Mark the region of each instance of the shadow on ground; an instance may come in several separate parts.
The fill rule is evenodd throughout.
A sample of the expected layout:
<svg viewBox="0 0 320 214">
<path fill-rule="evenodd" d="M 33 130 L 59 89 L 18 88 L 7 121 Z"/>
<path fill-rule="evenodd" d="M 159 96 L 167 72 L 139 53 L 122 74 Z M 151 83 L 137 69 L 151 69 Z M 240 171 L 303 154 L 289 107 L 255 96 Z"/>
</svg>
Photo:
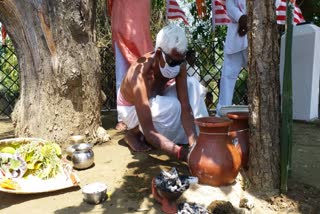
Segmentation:
<svg viewBox="0 0 320 214">
<path fill-rule="evenodd" d="M 16 205 L 19 207 L 26 206 L 25 202 L 31 203 L 38 200 L 45 203 L 53 203 L 48 205 L 38 204 L 46 210 L 46 206 L 50 207 L 56 214 L 83 213 L 87 212 L 120 214 L 125 213 L 160 213 L 160 206 L 153 200 L 151 192 L 151 182 L 153 177 L 159 175 L 161 170 L 168 170 L 175 166 L 181 174 L 188 175 L 189 173 L 187 165 L 165 155 L 160 152 L 155 150 L 145 153 L 129 153 L 127 146 L 123 140 L 124 132 L 119 132 L 114 130 L 117 121 L 115 112 L 103 114 L 102 124 L 112 136 L 112 143 L 103 145 L 98 145 L 95 150 L 101 153 L 108 151 L 111 148 L 120 148 L 120 152 L 130 157 L 130 161 L 124 163 L 121 180 L 117 180 L 119 183 L 112 193 L 107 202 L 100 205 L 95 206 L 85 203 L 80 199 L 75 202 L 68 198 L 73 195 L 80 197 L 81 192 L 77 189 L 71 189 L 50 193 L 35 195 L 17 195 L 0 193 L 0 209 L 10 208 Z M 301 213 L 311 213 L 319 207 L 320 203 L 320 191 L 315 186 L 319 187 L 320 173 L 319 167 L 320 159 L 319 151 L 320 145 L 320 128 L 319 123 L 301 123 L 295 122 L 293 129 L 293 140 L 294 144 L 293 151 L 292 178 L 290 181 L 288 194 L 279 196 L 273 199 L 269 199 L 270 207 L 274 207 L 274 213 L 278 213 L 279 207 L 286 211 L 287 207 L 294 207 L 287 203 L 295 203 L 297 210 Z M 110 166 L 109 162 L 115 161 L 107 158 L 86 172 L 79 172 L 79 174 L 91 173 L 95 173 L 97 177 L 99 167 L 104 170 L 110 173 L 116 173 L 116 169 L 108 169 Z M 0 138 L 10 137 L 13 133 L 10 121 L 4 122 L 0 120 Z M 62 197 L 66 200 L 70 200 L 70 206 L 63 206 L 55 205 Z M 38 199 L 44 198 L 43 202 Z M 90 174 L 85 176 L 90 178 Z M 104 176 L 103 180 L 108 180 Z"/>
<path fill-rule="evenodd" d="M 63 190 L 59 190 L 59 191 L 45 193 L 29 194 L 27 196 L 24 194 L 11 194 L 0 192 L 0 197 L 1 201 L 0 206 L 0 210 L 8 207 L 12 206 L 29 201 L 36 200 L 45 197 L 56 196 L 69 193 L 75 191 L 79 191 L 80 188 L 78 187 L 74 187 Z M 12 203 L 14 200 L 14 204 Z"/>
</svg>

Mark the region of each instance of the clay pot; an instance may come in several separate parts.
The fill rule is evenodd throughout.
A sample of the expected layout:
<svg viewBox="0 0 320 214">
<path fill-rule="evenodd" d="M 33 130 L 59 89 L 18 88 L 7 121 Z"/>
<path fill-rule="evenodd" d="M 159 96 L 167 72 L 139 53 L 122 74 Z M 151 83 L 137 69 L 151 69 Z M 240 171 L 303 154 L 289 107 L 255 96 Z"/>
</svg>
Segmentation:
<svg viewBox="0 0 320 214">
<path fill-rule="evenodd" d="M 171 193 L 163 191 L 156 187 L 155 178 L 153 178 L 151 188 L 153 197 L 161 204 L 161 208 L 162 212 L 169 214 L 173 214 L 177 213 L 178 210 L 176 201 L 182 194 L 182 192 Z"/>
<path fill-rule="evenodd" d="M 195 146 L 191 149 L 188 160 L 189 168 L 192 175 L 199 177 L 199 183 L 214 186 L 221 186 L 233 183 L 239 171 L 241 164 L 241 158 L 239 153 L 233 143 L 233 139 L 229 136 L 228 131 L 229 126 L 233 123 L 228 119 L 213 117 L 203 117 L 195 120 L 195 122 L 199 127 L 200 132 Z"/>
<path fill-rule="evenodd" d="M 249 126 L 248 122 L 249 114 L 248 112 L 229 112 L 228 114 L 227 112 L 227 117 L 233 121 L 229 129 L 229 134 L 238 138 L 238 145 L 235 146 L 238 150 L 241 156 L 241 164 L 244 169 L 248 168 L 249 152 Z"/>
</svg>

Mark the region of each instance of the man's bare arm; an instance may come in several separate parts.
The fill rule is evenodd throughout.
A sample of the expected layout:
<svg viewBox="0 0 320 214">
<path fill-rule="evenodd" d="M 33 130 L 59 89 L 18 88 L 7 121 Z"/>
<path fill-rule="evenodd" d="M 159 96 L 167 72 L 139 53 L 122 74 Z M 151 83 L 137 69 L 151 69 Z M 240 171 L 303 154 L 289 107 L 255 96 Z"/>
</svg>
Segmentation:
<svg viewBox="0 0 320 214">
<path fill-rule="evenodd" d="M 147 72 L 143 72 L 143 69 L 151 69 L 148 64 L 148 63 L 135 69 L 140 69 L 137 76 L 132 79 L 132 83 L 133 93 L 135 100 L 135 106 L 138 118 L 143 131 L 145 137 L 148 142 L 155 147 L 160 149 L 171 155 L 175 156 L 179 158 L 179 155 L 181 148 L 168 139 L 164 136 L 157 132 L 153 125 L 152 116 L 149 103 L 148 96 L 147 92 L 149 88 L 147 80 L 148 76 Z"/>
</svg>

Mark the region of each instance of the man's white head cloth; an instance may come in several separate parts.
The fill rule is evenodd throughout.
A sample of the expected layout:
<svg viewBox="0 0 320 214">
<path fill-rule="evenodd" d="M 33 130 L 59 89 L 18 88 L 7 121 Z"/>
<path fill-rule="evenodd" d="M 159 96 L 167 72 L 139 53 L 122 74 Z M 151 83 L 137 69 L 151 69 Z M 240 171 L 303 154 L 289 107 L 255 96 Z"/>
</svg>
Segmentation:
<svg viewBox="0 0 320 214">
<path fill-rule="evenodd" d="M 170 24 L 172 25 L 168 25 L 161 29 L 157 35 L 156 40 L 156 45 L 155 50 L 156 50 L 160 47 L 164 52 L 168 54 L 170 53 L 172 49 L 176 49 L 180 54 L 185 54 L 187 50 L 187 45 L 188 43 L 184 30 L 180 27 L 176 25 Z"/>
</svg>

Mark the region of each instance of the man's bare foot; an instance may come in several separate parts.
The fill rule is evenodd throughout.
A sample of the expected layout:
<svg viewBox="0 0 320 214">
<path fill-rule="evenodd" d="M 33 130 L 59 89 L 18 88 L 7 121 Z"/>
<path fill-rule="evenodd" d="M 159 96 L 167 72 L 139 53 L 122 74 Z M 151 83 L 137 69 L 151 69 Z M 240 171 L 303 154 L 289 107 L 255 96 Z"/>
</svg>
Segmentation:
<svg viewBox="0 0 320 214">
<path fill-rule="evenodd" d="M 118 122 L 115 128 L 116 130 L 121 131 L 127 130 L 127 126 L 124 122 L 120 121 L 121 122 Z"/>
<path fill-rule="evenodd" d="M 149 146 L 144 138 L 143 134 L 139 131 L 140 132 L 129 130 L 126 134 L 124 139 L 125 141 L 132 150 L 136 152 L 143 152 L 150 151 L 152 148 Z"/>
</svg>

